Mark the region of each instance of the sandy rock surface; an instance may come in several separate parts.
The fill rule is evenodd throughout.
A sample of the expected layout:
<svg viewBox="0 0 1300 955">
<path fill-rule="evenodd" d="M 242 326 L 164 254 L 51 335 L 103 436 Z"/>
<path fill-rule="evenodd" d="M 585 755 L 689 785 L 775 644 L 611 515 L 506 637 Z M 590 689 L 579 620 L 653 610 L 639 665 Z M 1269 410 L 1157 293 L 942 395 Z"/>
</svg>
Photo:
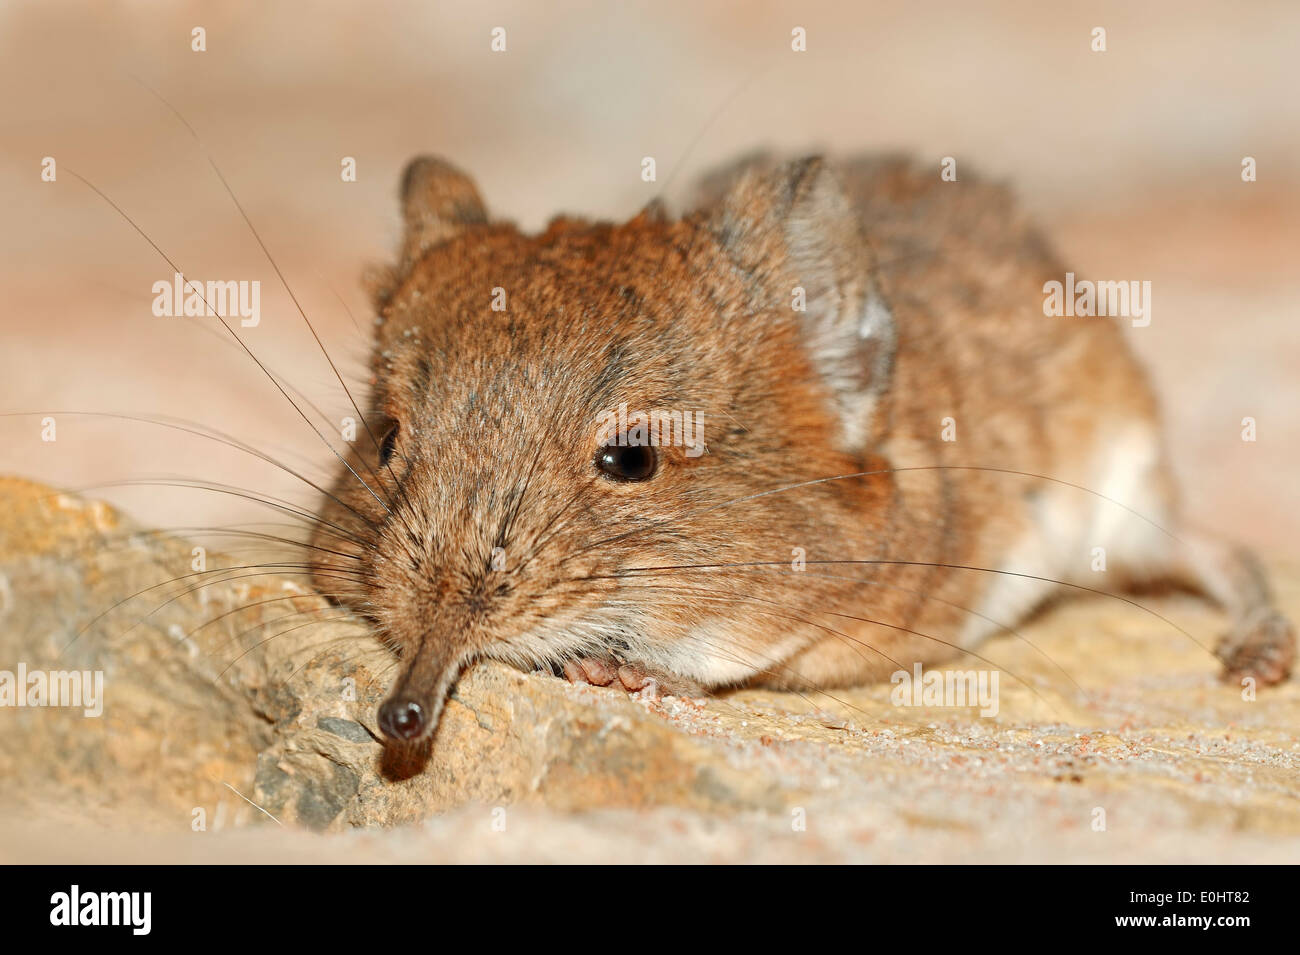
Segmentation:
<svg viewBox="0 0 1300 955">
<path fill-rule="evenodd" d="M 206 573 L 194 570 L 194 544 L 139 529 L 106 506 L 14 478 L 0 480 L 0 671 L 103 671 L 103 715 L 69 707 L 0 707 L 0 857 L 8 861 L 783 861 L 1300 861 L 1300 682 L 1249 694 L 1220 682 L 1209 652 L 1224 621 L 1191 597 L 1138 597 L 1154 614 L 1104 597 L 1065 603 L 980 651 L 1002 667 L 998 713 L 982 718 L 976 708 L 895 707 L 889 685 L 806 695 L 744 691 L 705 700 L 639 698 L 492 664 L 476 666 L 458 684 L 427 763 L 385 761 L 374 717 L 394 664 L 357 620 L 313 594 L 301 578 L 261 564 L 295 557 L 205 555 Z M 1276 578 L 1283 606 L 1300 614 L 1300 574 L 1282 568 Z"/>
</svg>

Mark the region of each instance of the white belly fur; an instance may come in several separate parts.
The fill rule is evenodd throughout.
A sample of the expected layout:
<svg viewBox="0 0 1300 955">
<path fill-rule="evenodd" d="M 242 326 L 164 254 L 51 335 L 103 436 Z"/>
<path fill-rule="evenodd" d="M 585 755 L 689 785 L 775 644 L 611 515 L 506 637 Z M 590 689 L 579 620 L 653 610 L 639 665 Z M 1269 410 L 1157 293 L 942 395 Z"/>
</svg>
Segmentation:
<svg viewBox="0 0 1300 955">
<path fill-rule="evenodd" d="M 1094 450 L 1092 466 L 1083 468 L 1081 479 L 1064 478 L 1097 493 L 1048 481 L 1030 505 L 1029 528 L 1009 547 L 995 569 L 1063 581 L 1110 592 L 1121 590 L 1129 574 L 1164 563 L 1172 542 L 1169 536 L 1138 515 L 1167 528 L 1171 511 L 1159 478 L 1160 446 L 1155 427 L 1142 421 L 1111 428 L 1108 439 Z M 1013 627 L 1060 587 L 1051 581 L 991 573 L 988 588 L 975 610 L 999 624 Z M 962 647 L 974 647 L 999 629 L 995 624 L 972 614 L 957 641 Z M 1095 548 L 1105 549 L 1105 571 L 1094 570 Z"/>
</svg>

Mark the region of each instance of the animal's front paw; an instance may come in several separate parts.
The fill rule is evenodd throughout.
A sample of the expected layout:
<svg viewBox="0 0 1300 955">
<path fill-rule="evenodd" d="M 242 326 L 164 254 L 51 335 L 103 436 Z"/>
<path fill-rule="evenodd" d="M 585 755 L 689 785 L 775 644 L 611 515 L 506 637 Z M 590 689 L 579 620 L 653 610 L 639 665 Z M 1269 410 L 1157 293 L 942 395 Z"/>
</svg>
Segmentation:
<svg viewBox="0 0 1300 955">
<path fill-rule="evenodd" d="M 1263 685 L 1275 684 L 1287 678 L 1291 671 L 1296 651 L 1296 638 L 1291 622 L 1275 610 L 1266 608 L 1235 627 L 1230 633 L 1222 637 L 1216 649 L 1216 654 L 1224 663 L 1224 680 L 1236 682 L 1245 677 L 1252 677 Z"/>
<path fill-rule="evenodd" d="M 606 659 L 582 657 L 566 661 L 563 665 L 563 676 L 573 683 L 584 683 L 596 686 L 609 686 L 617 680 L 618 664 Z"/>
<path fill-rule="evenodd" d="M 637 664 L 619 664 L 612 660 L 584 657 L 564 662 L 563 674 L 571 682 L 602 686 L 620 687 L 629 693 L 634 693 L 651 698 L 666 696 L 696 697 L 706 695 L 703 686 L 693 681 Z"/>
</svg>

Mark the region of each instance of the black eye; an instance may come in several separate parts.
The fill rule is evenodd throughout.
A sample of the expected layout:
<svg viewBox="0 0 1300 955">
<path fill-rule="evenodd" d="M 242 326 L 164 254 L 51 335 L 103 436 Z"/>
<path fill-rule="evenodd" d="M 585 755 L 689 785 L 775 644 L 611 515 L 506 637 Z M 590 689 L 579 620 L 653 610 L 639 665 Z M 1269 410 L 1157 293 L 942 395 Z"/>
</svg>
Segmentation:
<svg viewBox="0 0 1300 955">
<path fill-rule="evenodd" d="M 641 445 L 627 446 L 609 445 L 601 448 L 597 455 L 596 466 L 609 477 L 622 481 L 644 481 L 654 474 L 657 462 L 656 454 L 653 447 Z"/>
<path fill-rule="evenodd" d="M 396 441 L 400 428 L 399 424 L 395 422 L 380 441 L 379 450 L 379 461 L 381 467 L 387 465 L 393 453 Z"/>
</svg>

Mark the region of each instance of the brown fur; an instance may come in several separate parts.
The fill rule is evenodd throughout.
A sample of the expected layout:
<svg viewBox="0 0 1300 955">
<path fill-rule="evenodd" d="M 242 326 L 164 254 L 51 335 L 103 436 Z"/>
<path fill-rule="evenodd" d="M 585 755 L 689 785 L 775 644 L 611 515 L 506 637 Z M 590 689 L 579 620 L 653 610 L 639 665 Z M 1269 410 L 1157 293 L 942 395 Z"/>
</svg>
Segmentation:
<svg viewBox="0 0 1300 955">
<path fill-rule="evenodd" d="M 673 688 L 748 682 L 790 687 L 843 685 L 881 679 L 900 667 L 943 660 L 996 578 L 991 574 L 931 566 L 816 562 L 882 559 L 999 569 L 1049 494 L 1093 508 L 1097 499 L 1041 479 L 979 470 L 890 470 L 941 465 L 1022 471 L 1088 486 L 1113 428 L 1146 421 L 1157 434 L 1155 399 L 1113 320 L 1044 317 L 1042 284 L 1064 271 L 999 187 L 945 182 L 895 159 L 863 160 L 834 169 L 819 159 L 780 165 L 760 158 L 711 180 L 697 210 L 678 221 L 650 211 L 620 226 L 559 218 L 537 236 L 489 220 L 470 180 L 439 160 L 416 160 L 403 180 L 407 233 L 400 263 L 377 280 L 378 331 L 371 365 L 376 385 L 369 423 L 377 435 L 400 423 L 388 469 L 364 436 L 349 461 L 372 491 L 344 471 L 322 511 L 315 543 L 359 558 L 361 577 L 341 583 L 328 569 L 358 561 L 320 556 L 319 584 L 369 615 L 404 661 L 394 694 L 422 701 L 431 731 L 449 687 L 465 662 L 479 655 L 557 667 L 584 658 L 638 665 Z M 707 454 L 662 447 L 656 476 L 640 484 L 612 482 L 595 468 L 599 414 L 624 402 L 632 409 L 685 409 L 703 414 Z M 1162 538 L 1153 556 L 1117 557 L 1106 587 L 1174 573 L 1174 545 Z M 1176 523 L 1172 484 L 1159 451 L 1145 478 L 1157 523 Z M 1285 644 L 1250 672 L 1280 680 L 1291 664 Z M 856 323 L 873 300 L 893 319 L 861 338 Z M 755 565 L 628 573 L 633 568 L 734 563 Z M 958 441 L 939 439 L 944 417 L 956 419 Z M 796 285 L 807 291 L 807 312 L 790 307 Z M 792 485 L 858 472 L 875 472 L 766 494 Z M 492 311 L 493 289 L 505 289 L 507 310 Z M 806 551 L 807 572 L 791 568 L 795 547 Z M 495 547 L 504 548 L 505 570 L 491 569 Z"/>
</svg>

